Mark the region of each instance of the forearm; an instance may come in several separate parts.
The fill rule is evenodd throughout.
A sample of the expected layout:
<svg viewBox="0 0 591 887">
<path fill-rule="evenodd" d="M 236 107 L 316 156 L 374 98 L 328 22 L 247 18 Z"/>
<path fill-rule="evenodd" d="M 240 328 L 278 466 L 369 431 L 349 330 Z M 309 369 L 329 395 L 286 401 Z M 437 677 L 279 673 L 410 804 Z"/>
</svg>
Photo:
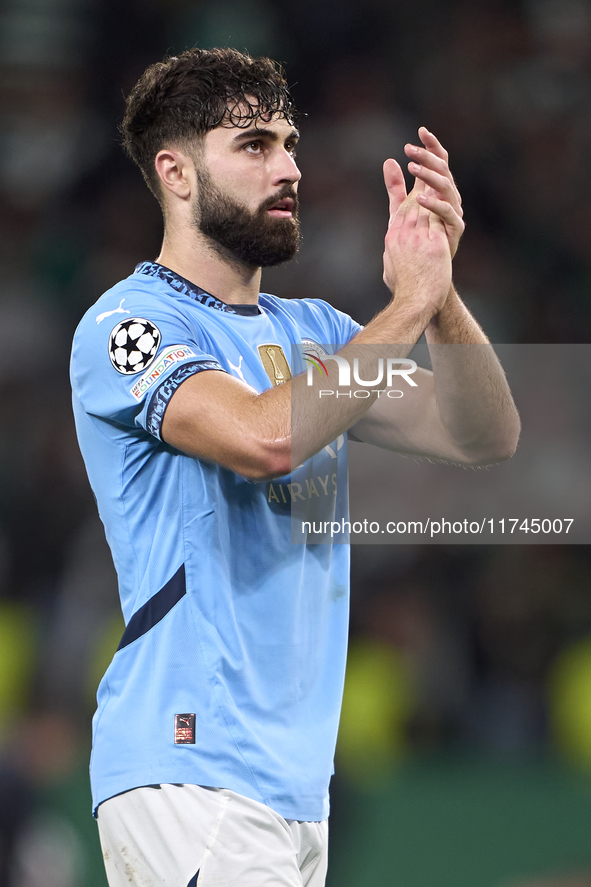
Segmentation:
<svg viewBox="0 0 591 887">
<path fill-rule="evenodd" d="M 454 286 L 452 285 L 445 302 L 440 311 L 433 315 L 425 330 L 425 336 L 429 344 L 477 344 L 490 345 L 489 340 L 484 332 L 461 299 Z"/>
<path fill-rule="evenodd" d="M 279 428 L 289 429 L 291 453 L 291 467 L 299 465 L 358 422 L 388 383 L 387 371 L 379 378 L 379 361 L 386 368 L 388 359 L 404 359 L 424 331 L 433 313 L 433 309 L 410 307 L 402 298 L 399 305 L 394 300 L 349 343 L 337 352 L 337 357 L 345 359 L 351 372 L 350 385 L 340 385 L 339 365 L 333 360 L 324 360 L 327 375 L 314 372 L 310 381 L 307 373 L 294 377 L 288 385 L 268 390 L 260 395 L 256 405 L 257 421 L 268 427 L 271 437 Z M 357 380 L 374 380 L 365 383 Z"/>
<path fill-rule="evenodd" d="M 520 421 L 503 369 L 485 334 L 452 287 L 444 306 L 431 320 L 425 331 L 433 368 L 437 408 L 441 421 L 458 447 L 474 462 L 483 464 L 508 458 L 513 454 L 519 437 Z"/>
</svg>

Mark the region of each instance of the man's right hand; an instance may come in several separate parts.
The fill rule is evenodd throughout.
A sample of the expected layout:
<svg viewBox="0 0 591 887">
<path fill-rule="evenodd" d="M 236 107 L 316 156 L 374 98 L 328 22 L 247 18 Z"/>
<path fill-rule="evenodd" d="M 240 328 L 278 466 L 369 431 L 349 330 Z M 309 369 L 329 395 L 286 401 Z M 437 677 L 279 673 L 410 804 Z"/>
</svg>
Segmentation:
<svg viewBox="0 0 591 887">
<path fill-rule="evenodd" d="M 385 239 L 384 264 L 384 281 L 394 296 L 390 310 L 425 315 L 429 319 L 442 308 L 451 286 L 451 254 L 445 227 L 440 216 L 420 205 L 414 190 L 407 196 L 402 170 L 395 160 L 389 158 L 384 165 L 384 178 L 389 197 L 390 215 L 388 228 Z"/>
</svg>

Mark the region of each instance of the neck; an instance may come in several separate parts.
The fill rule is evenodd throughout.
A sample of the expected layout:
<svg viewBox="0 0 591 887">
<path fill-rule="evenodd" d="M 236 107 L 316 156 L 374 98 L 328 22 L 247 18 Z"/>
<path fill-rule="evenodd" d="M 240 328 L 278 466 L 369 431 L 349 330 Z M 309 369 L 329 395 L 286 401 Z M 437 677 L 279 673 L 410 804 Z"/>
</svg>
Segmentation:
<svg viewBox="0 0 591 887">
<path fill-rule="evenodd" d="M 174 225 L 167 224 L 161 251 L 156 261 L 170 269 L 227 304 L 257 304 L 260 290 L 261 269 L 246 266 L 230 256 L 217 251 L 214 247 L 204 236 L 197 232 L 176 229 Z"/>
</svg>

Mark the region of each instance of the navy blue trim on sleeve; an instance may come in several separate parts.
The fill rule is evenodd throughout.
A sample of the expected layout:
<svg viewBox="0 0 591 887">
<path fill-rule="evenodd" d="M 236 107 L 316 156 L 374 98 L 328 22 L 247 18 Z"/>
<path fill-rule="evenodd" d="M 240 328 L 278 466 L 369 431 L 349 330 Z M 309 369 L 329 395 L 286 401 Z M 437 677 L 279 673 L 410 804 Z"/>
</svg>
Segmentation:
<svg viewBox="0 0 591 887">
<path fill-rule="evenodd" d="M 168 582 L 141 607 L 134 613 L 126 627 L 117 650 L 121 650 L 146 633 L 166 616 L 169 611 L 186 595 L 185 565 L 183 564 Z"/>
<path fill-rule="evenodd" d="M 148 406 L 146 417 L 146 430 L 160 441 L 160 431 L 165 412 L 169 402 L 176 389 L 190 376 L 206 370 L 226 371 L 216 359 L 202 359 L 183 364 L 176 369 L 155 391 Z"/>
</svg>

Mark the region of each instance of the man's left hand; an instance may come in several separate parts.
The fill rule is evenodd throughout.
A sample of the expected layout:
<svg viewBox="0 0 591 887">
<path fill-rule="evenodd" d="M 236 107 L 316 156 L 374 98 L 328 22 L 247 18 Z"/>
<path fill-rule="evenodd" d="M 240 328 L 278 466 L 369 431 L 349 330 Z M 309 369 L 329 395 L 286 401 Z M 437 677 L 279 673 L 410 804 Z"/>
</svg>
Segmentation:
<svg viewBox="0 0 591 887">
<path fill-rule="evenodd" d="M 418 134 L 423 146 L 409 144 L 405 145 L 405 153 L 411 160 L 408 165 L 409 172 L 415 177 L 415 184 L 408 197 L 415 198 L 420 205 L 433 212 L 443 221 L 449 243 L 452 259 L 457 250 L 460 238 L 464 230 L 463 213 L 461 197 L 451 174 L 448 163 L 448 154 L 435 136 L 424 127 L 419 127 Z"/>
</svg>

